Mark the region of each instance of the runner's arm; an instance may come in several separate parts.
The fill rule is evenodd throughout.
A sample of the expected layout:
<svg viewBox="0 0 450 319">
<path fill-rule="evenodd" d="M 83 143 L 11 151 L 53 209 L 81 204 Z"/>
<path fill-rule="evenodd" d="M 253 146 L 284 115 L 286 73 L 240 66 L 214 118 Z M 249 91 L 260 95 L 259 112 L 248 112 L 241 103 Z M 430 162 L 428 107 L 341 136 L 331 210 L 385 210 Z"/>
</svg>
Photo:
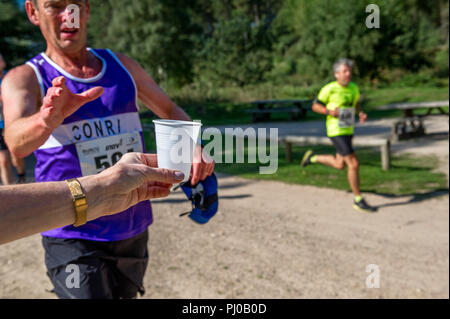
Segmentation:
<svg viewBox="0 0 450 319">
<path fill-rule="evenodd" d="M 137 62 L 125 55 L 120 53 L 115 53 L 118 58 L 130 73 L 136 84 L 138 92 L 138 97 L 145 105 L 149 109 L 158 116 L 163 119 L 167 119 L 191 121 L 190 117 L 178 106 L 176 105 L 148 74 Z"/>
<path fill-rule="evenodd" d="M 317 113 L 319 114 L 326 115 L 326 110 L 327 110 L 326 106 L 316 99 L 313 103 L 312 106 L 312 110 Z"/>
<path fill-rule="evenodd" d="M 48 89 L 46 94 L 41 103 L 41 99 L 39 86 L 32 69 L 26 65 L 18 68 L 10 72 L 2 85 L 3 90 L 2 94 L 5 106 L 4 107 L 6 133 L 5 138 L 8 145 L 14 156 L 20 158 L 28 155 L 39 147 L 44 144 L 54 129 L 60 126 L 66 118 L 78 110 L 81 106 L 98 98 L 103 94 L 104 90 L 102 87 L 94 87 L 84 92 L 77 94 L 72 93 L 66 86 L 64 76 L 55 77 L 52 81 L 52 86 Z"/>
<path fill-rule="evenodd" d="M 326 115 L 330 115 L 336 117 L 340 116 L 339 115 L 339 111 L 338 109 L 332 110 L 327 110 L 327 108 L 323 103 L 316 99 L 313 103 L 312 108 L 313 111 L 319 114 Z"/>
<path fill-rule="evenodd" d="M 8 72 L 3 81 L 1 90 L 5 123 L 5 139 L 11 153 L 15 156 L 20 158 L 25 157 L 45 143 L 51 133 L 50 129 L 42 119 L 39 112 L 38 102 L 40 99 L 40 91 L 38 82 L 33 70 L 28 65 L 22 65 Z"/>
<path fill-rule="evenodd" d="M 368 116 L 367 115 L 363 110 L 362 108 L 361 101 L 359 98 L 356 104 L 356 110 L 358 114 L 360 123 L 364 123 L 366 121 Z"/>
</svg>

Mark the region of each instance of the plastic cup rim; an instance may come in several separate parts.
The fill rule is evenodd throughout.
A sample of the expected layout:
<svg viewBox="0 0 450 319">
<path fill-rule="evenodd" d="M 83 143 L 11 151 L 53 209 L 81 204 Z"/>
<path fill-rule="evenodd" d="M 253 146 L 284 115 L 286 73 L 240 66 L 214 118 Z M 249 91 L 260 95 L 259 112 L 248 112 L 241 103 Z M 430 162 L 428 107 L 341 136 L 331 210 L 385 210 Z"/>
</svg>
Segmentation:
<svg viewBox="0 0 450 319">
<path fill-rule="evenodd" d="M 153 120 L 153 123 L 156 124 L 170 126 L 182 126 L 186 125 L 193 126 L 202 126 L 202 123 L 196 122 L 185 121 L 177 120 L 167 120 L 164 119 L 160 120 Z"/>
</svg>

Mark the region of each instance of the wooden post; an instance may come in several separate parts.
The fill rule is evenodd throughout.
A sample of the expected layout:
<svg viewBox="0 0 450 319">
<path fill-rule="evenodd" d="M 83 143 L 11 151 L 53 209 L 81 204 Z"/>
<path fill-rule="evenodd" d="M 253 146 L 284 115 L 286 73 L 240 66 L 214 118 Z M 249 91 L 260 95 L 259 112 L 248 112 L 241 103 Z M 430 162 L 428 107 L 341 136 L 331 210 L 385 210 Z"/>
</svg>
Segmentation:
<svg viewBox="0 0 450 319">
<path fill-rule="evenodd" d="M 285 153 L 286 161 L 289 163 L 293 162 L 292 161 L 292 143 L 287 141 L 285 141 Z"/>
<path fill-rule="evenodd" d="M 390 170 L 390 142 L 388 139 L 385 144 L 380 147 L 381 151 L 381 157 L 382 169 L 385 170 Z"/>
</svg>

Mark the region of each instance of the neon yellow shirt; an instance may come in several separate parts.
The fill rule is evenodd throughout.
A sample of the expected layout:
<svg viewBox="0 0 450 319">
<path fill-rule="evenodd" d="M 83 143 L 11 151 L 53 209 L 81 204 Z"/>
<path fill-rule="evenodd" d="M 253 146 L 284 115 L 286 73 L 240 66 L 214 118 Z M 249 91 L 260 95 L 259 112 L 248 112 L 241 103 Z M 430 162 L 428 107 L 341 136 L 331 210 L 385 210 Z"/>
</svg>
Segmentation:
<svg viewBox="0 0 450 319">
<path fill-rule="evenodd" d="M 329 111 L 339 108 L 342 112 L 341 119 L 328 115 L 326 120 L 327 134 L 330 137 L 345 135 L 353 135 L 354 129 L 354 117 L 356 106 L 360 96 L 359 88 L 354 82 L 350 82 L 347 87 L 342 86 L 335 81 L 328 84 L 322 88 L 318 96 L 318 100 L 324 104 Z"/>
</svg>

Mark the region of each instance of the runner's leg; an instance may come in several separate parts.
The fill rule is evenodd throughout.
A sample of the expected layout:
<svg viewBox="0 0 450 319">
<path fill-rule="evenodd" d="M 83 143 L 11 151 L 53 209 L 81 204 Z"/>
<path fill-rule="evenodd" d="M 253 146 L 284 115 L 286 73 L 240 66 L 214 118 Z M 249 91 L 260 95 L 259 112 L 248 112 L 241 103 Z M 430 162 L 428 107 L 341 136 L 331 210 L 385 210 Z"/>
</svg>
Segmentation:
<svg viewBox="0 0 450 319">
<path fill-rule="evenodd" d="M 13 183 L 13 176 L 11 162 L 10 156 L 8 150 L 0 149 L 0 174 L 1 180 L 3 185 L 8 185 Z"/>
<path fill-rule="evenodd" d="M 25 159 L 23 158 L 18 158 L 14 156 L 11 153 L 12 162 L 17 171 L 18 177 L 18 183 L 24 183 L 25 181 L 26 174 L 25 167 Z"/>
<path fill-rule="evenodd" d="M 339 170 L 343 170 L 345 167 L 345 163 L 344 158 L 341 154 L 336 154 L 336 156 L 330 155 L 317 155 L 316 158 L 316 162 Z"/>
<path fill-rule="evenodd" d="M 343 158 L 345 162 L 348 167 L 347 175 L 350 186 L 355 196 L 360 196 L 360 190 L 359 169 L 359 162 L 357 157 L 355 153 L 350 154 L 344 157 Z"/>
<path fill-rule="evenodd" d="M 136 299 L 138 292 L 142 297 L 145 293 L 143 282 L 144 277 L 148 263 L 148 230 L 132 238 L 123 241 L 113 247 L 114 255 L 118 257 L 116 265 L 116 273 L 117 285 L 113 291 L 113 295 L 115 299 Z"/>
</svg>

